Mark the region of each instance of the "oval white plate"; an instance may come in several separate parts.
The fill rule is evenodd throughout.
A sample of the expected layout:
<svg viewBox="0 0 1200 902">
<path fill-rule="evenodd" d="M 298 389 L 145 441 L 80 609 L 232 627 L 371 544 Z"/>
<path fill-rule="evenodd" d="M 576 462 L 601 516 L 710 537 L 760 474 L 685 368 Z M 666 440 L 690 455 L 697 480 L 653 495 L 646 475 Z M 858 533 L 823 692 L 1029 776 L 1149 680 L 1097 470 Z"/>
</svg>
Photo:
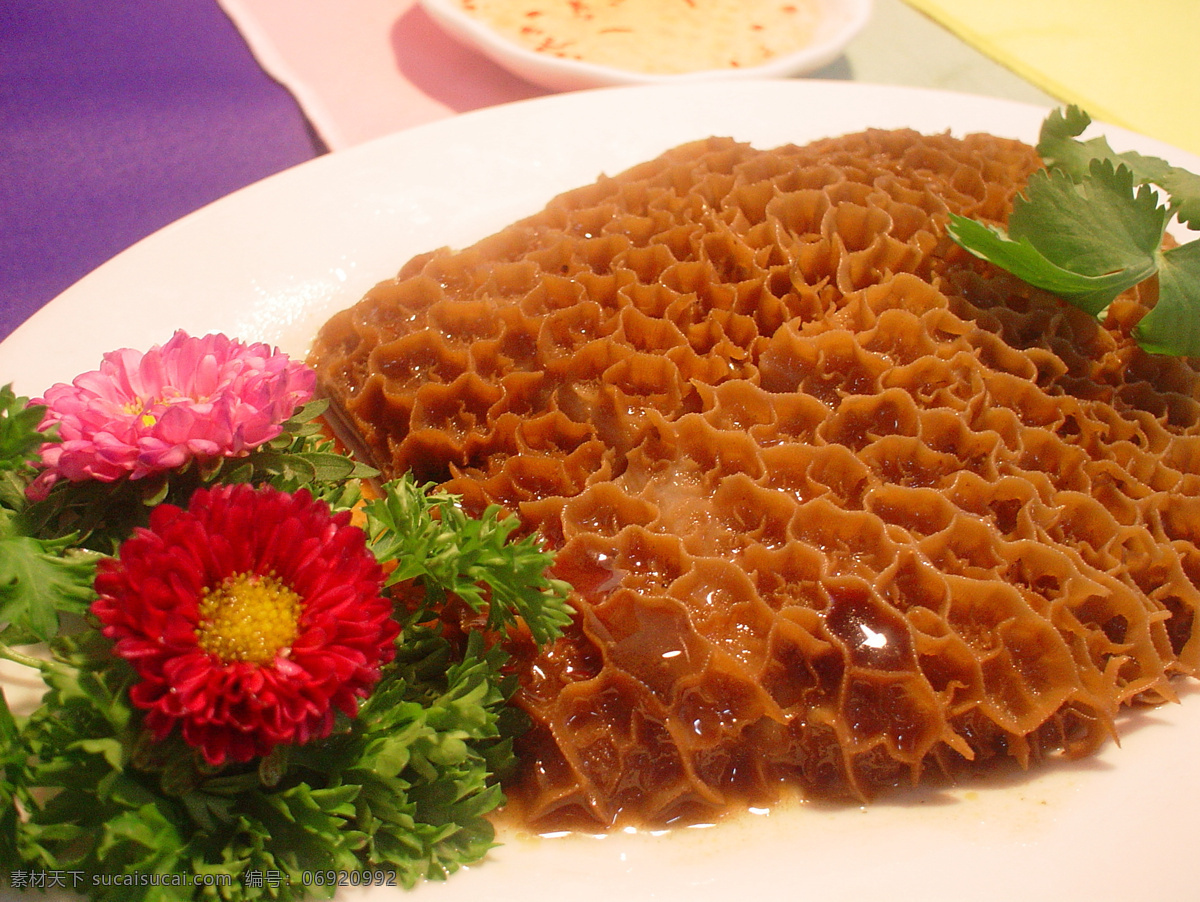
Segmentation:
<svg viewBox="0 0 1200 902">
<path fill-rule="evenodd" d="M 176 327 L 273 342 L 301 356 L 320 324 L 417 253 L 442 245 L 461 246 L 539 208 L 554 194 L 645 160 L 680 142 L 713 134 L 728 135 L 765 147 L 872 127 L 992 133 L 1033 140 L 1046 110 L 982 97 L 847 83 L 783 80 L 612 89 L 546 97 L 442 120 L 315 160 L 233 194 L 149 237 L 76 284 L 0 344 L 0 380 L 29 395 L 96 366 L 103 351 L 122 346 L 142 348 L 164 341 Z M 508 835 L 489 861 L 415 893 L 434 902 L 504 902 L 773 898 L 811 902 L 882 899 L 898 902 L 1195 899 L 1200 880 L 1193 825 L 1200 800 L 1200 693 L 1188 691 L 1183 704 L 1129 715 L 1122 727 L 1122 743 L 1082 762 L 1044 766 L 1027 775 L 969 783 L 951 792 L 917 791 L 860 809 L 810 805 L 675 834 L 541 839 Z M 1102 128 L 1117 149 L 1138 149 L 1200 172 L 1200 158 L 1113 127 Z M 338 899 L 399 900 L 402 890 L 347 890 Z M 4 900 L 25 897 L 0 889 Z"/>
<path fill-rule="evenodd" d="M 654 74 L 558 57 L 528 49 L 462 9 L 455 0 L 419 0 L 425 11 L 454 38 L 478 50 L 498 64 L 530 82 L 552 90 L 561 90 L 641 84 L 662 84 L 733 79 L 740 80 L 783 77 L 808 74 L 834 61 L 870 18 L 873 0 L 818 0 L 821 6 L 820 20 L 812 41 L 802 48 L 753 67 L 704 70 L 680 74 Z"/>
</svg>

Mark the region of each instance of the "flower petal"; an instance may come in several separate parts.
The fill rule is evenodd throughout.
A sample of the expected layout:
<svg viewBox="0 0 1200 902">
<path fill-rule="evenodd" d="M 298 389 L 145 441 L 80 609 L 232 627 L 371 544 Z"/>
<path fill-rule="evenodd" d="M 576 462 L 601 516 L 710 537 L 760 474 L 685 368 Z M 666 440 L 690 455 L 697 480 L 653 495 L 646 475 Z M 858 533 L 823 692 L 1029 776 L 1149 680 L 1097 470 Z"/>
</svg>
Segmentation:
<svg viewBox="0 0 1200 902">
<path fill-rule="evenodd" d="M 42 473 L 28 491 L 31 499 L 43 498 L 58 480 L 110 482 L 126 476 L 134 480 L 183 466 L 191 460 L 243 455 L 280 434 L 283 422 L 314 395 L 315 372 L 262 343 L 248 345 L 218 334 L 194 338 L 179 330 L 166 343 L 143 353 L 127 348 L 104 354 L 99 369 L 79 375 L 70 385 L 58 383 L 33 403 L 47 406 L 41 429 L 57 425 L 62 444 L 48 443 L 41 448 Z"/>
<path fill-rule="evenodd" d="M 154 508 L 149 525 L 123 543 L 116 558 L 103 561 L 98 571 L 93 611 L 117 654 L 132 662 L 141 679 L 129 692 L 134 705 L 146 711 L 146 724 L 160 739 L 179 723 L 183 735 L 213 766 L 266 754 L 278 744 L 306 742 L 330 734 L 337 710 L 350 717 L 380 678 L 380 667 L 392 659 L 399 626 L 392 616 L 392 602 L 382 594 L 383 570 L 366 546 L 364 533 L 304 490 L 291 495 L 269 487 L 241 485 L 197 490 L 186 510 L 168 504 Z M 223 659 L 201 648 L 198 637 L 199 602 L 204 591 L 245 572 L 268 574 L 301 597 L 296 639 L 267 663 Z M 311 584 L 322 591 L 311 599 L 301 588 Z"/>
</svg>

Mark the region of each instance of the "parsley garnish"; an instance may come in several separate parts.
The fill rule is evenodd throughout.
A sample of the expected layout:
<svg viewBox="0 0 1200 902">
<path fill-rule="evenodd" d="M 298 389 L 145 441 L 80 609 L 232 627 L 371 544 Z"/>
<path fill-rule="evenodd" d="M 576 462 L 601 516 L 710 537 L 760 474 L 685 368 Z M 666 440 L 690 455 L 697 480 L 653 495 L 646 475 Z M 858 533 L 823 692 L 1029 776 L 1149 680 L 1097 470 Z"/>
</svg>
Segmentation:
<svg viewBox="0 0 1200 902">
<path fill-rule="evenodd" d="M 952 214 L 948 228 L 950 235 L 968 251 L 1008 271 L 1029 284 L 1051 292 L 1099 318 L 1118 295 L 1152 277 L 1158 277 L 1158 301 L 1135 327 L 1133 334 L 1140 347 L 1152 353 L 1200 357 L 1200 239 L 1165 250 L 1161 247 L 1167 228 L 1173 219 L 1193 228 L 1200 227 L 1200 177 L 1158 158 L 1132 152 L 1116 153 L 1103 137 L 1078 140 L 1092 120 L 1076 106 L 1065 111 L 1054 111 L 1042 125 L 1037 148 L 1047 167 L 1032 174 L 1023 195 L 1015 199 L 1006 229 Z"/>
<path fill-rule="evenodd" d="M 137 676 L 89 618 L 96 564 L 164 502 L 184 504 L 196 487 L 232 482 L 269 483 L 287 492 L 305 488 L 341 511 L 363 507 L 358 481 L 377 474 L 338 452 L 316 423 L 324 402 L 307 405 L 285 423 L 282 435 L 244 457 L 182 467 L 156 481 L 57 484 L 38 504 L 24 500 L 38 448 L 53 436 L 37 431 L 44 410 L 0 388 L 0 657 L 30 667 L 45 683 L 45 695 L 30 714 L 13 713 L 0 692 L 0 860 L 10 865 L 9 881 L 38 872 L 64 872 L 100 902 L 292 899 L 333 895 L 335 881 L 314 882 L 313 875 L 375 872 L 405 887 L 445 876 L 482 858 L 496 841 L 487 815 L 505 801 L 498 779 L 514 765 L 512 743 L 522 719 L 507 703 L 516 685 L 500 635 L 521 626 L 539 643 L 554 640 L 570 617 L 567 584 L 547 576 L 551 556 L 534 535 L 518 535 L 519 522 L 491 508 L 478 518 L 466 515 L 455 498 L 405 478 L 386 484 L 364 511 L 374 554 L 390 569 L 389 588 L 402 629 L 393 659 L 353 719 L 340 714 L 331 735 L 245 763 L 211 767 L 177 733 L 153 741 L 128 693 Z M 439 618 L 443 607 L 457 599 L 486 616 L 487 632 L 446 635 Z M 152 884 L 112 880 L 113 875 L 185 875 L 189 880 Z M 13 646 L 41 643 L 33 655 Z"/>
<path fill-rule="evenodd" d="M 547 576 L 545 554 L 535 535 L 512 539 L 520 524 L 516 517 L 504 517 L 497 506 L 488 507 L 479 518 L 468 517 L 452 496 L 420 487 L 407 475 L 385 487 L 385 496 L 365 505 L 372 548 L 378 560 L 397 564 L 390 577 L 391 583 L 416 579 L 426 588 L 426 604 L 435 605 L 448 594 L 464 601 L 475 611 L 487 610 L 489 629 L 497 631 L 522 619 L 536 643 L 542 644 L 556 637 L 571 617 L 565 602 L 570 586 Z"/>
<path fill-rule="evenodd" d="M 207 770 L 177 736 L 156 744 L 141 735 L 138 714 L 127 699 L 132 672 L 96 633 L 58 640 L 46 698 L 20 731 L 0 714 L 0 735 L 13 781 L 6 788 L 0 771 L 0 801 L 8 793 L 0 850 L 16 849 L 4 860 L 20 868 L 85 875 L 87 891 L 96 902 L 291 899 L 332 895 L 336 880 L 314 884 L 314 874 L 384 872 L 405 888 L 427 879 L 443 879 L 464 865 L 481 859 L 494 844 L 494 829 L 485 816 L 504 801 L 494 775 L 509 763 L 512 749 L 504 733 L 503 652 L 485 648 L 475 633 L 461 659 L 451 654 L 448 642 L 428 628 L 413 627 L 369 700 L 329 738 L 275 754 L 254 764 Z M 111 880 L 113 874 L 205 875 L 215 885 L 130 886 Z M 26 814 L 19 822 L 10 800 L 15 796 Z"/>
<path fill-rule="evenodd" d="M 15 395 L 10 385 L 0 389 L 0 644 L 15 645 L 47 641 L 58 632 L 61 615 L 82 613 L 91 599 L 96 556 L 74 548 L 71 536 L 47 538 L 30 533 L 24 522 L 26 507 L 24 488 L 33 471 L 30 461 L 42 444 L 53 437 L 38 431 L 45 408 L 29 404 L 29 399 Z"/>
<path fill-rule="evenodd" d="M 29 404 L 29 399 L 16 396 L 11 385 L 0 387 L 0 474 L 27 474 L 31 469 L 29 460 L 48 437 L 37 430 L 45 411 L 44 407 Z M 6 495 L 6 501 L 12 502 L 11 495 Z"/>
</svg>

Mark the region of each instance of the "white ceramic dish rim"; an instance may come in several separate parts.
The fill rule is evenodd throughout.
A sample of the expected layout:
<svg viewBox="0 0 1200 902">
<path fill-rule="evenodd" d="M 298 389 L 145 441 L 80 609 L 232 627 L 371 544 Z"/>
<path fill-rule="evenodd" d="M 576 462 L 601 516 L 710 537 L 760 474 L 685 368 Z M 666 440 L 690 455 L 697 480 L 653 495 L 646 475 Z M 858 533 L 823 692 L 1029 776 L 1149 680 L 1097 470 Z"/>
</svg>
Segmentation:
<svg viewBox="0 0 1200 902">
<path fill-rule="evenodd" d="M 821 0 L 822 18 L 813 41 L 804 48 L 775 58 L 759 66 L 667 74 L 644 73 L 583 61 L 559 58 L 528 49 L 463 10 L 455 0 L 418 0 L 423 9 L 450 34 L 521 77 L 555 91 L 594 87 L 645 84 L 667 84 L 726 79 L 747 80 L 791 76 L 810 73 L 834 61 L 853 37 L 865 26 L 873 11 L 873 0 Z"/>
<path fill-rule="evenodd" d="M 317 326 L 413 255 L 441 245 L 461 246 L 541 207 L 553 194 L 639 162 L 683 141 L 720 133 L 768 147 L 871 127 L 994 133 L 1032 140 L 1046 111 L 1021 104 L 945 92 L 815 80 L 612 89 L 555 96 L 483 110 L 395 134 L 297 167 L 223 199 L 151 236 L 87 276 L 0 343 L 0 382 L 30 394 L 95 366 L 104 350 L 161 343 L 176 328 L 270 341 L 302 356 Z M 437 902 L 529 902 L 728 899 L 760 895 L 835 902 L 883 897 L 901 902 L 1097 899 L 1191 898 L 1200 882 L 1192 826 L 1200 795 L 1200 693 L 1190 690 L 1184 704 L 1129 714 L 1121 723 L 1121 742 L 1082 762 L 1048 765 L 1027 776 L 968 784 L 951 791 L 902 794 L 860 809 L 799 806 L 698 831 L 542 840 L 510 834 L 487 862 L 415 893 Z M 1117 150 L 1137 149 L 1200 172 L 1200 158 L 1120 129 L 1102 126 Z M 340 901 L 397 902 L 408 895 L 377 888 L 339 894 Z M 4 902 L 26 897 L 0 888 Z"/>
</svg>

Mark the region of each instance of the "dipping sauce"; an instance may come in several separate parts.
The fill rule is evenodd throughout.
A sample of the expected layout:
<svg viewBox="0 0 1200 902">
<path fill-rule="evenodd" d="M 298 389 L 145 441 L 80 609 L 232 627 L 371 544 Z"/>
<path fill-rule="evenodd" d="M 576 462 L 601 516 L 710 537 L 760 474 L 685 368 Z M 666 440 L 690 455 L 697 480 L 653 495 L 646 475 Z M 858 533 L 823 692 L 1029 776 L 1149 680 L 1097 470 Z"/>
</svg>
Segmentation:
<svg viewBox="0 0 1200 902">
<path fill-rule="evenodd" d="M 557 57 L 580 60 L 634 71 L 663 74 L 757 66 L 775 57 L 800 50 L 812 41 L 819 18 L 819 0 L 456 0 L 463 9 L 529 49 Z"/>
</svg>

